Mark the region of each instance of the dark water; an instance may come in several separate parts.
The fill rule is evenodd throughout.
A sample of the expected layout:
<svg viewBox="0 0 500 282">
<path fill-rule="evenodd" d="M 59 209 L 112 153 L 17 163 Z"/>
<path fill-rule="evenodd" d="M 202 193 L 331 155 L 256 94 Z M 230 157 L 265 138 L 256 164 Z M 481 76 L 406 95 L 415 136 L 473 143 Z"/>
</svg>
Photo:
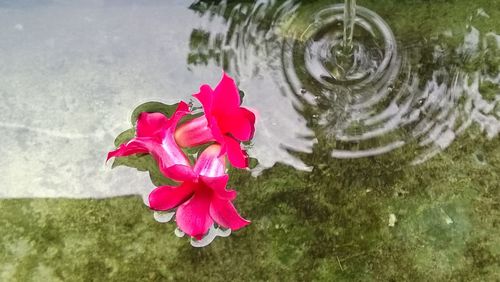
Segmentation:
<svg viewBox="0 0 500 282">
<path fill-rule="evenodd" d="M 500 128 L 500 2 L 491 1 L 359 1 L 358 18 L 353 37 L 354 54 L 353 58 L 333 58 L 332 51 L 344 34 L 336 1 L 91 1 L 0 1 L 0 144 L 0 198 L 0 281 L 175 280 L 262 280 L 495 281 L 500 279 L 499 200 L 500 145 L 498 135 Z M 245 92 L 245 104 L 259 111 L 256 136 L 249 154 L 260 162 L 251 172 L 232 171 L 232 185 L 239 191 L 237 207 L 253 224 L 201 249 L 192 248 L 187 239 L 174 236 L 175 223 L 157 223 L 139 196 L 117 196 L 146 194 L 153 188 L 147 173 L 120 166 L 112 170 L 102 163 L 117 134 L 130 127 L 129 116 L 136 106 L 147 101 L 175 102 L 189 97 L 203 83 L 216 84 L 223 67 Z M 338 71 L 344 60 L 354 60 L 357 67 L 350 71 Z"/>
</svg>

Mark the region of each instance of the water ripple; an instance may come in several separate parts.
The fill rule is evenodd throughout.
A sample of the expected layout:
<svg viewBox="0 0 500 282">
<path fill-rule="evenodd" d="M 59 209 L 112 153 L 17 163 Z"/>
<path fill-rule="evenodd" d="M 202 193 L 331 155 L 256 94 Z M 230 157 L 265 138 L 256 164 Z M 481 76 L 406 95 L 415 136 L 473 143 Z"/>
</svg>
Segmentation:
<svg viewBox="0 0 500 282">
<path fill-rule="evenodd" d="M 494 31 L 482 32 L 474 23 L 490 19 L 485 11 L 480 9 L 464 20 L 464 26 L 437 33 L 429 35 L 427 41 L 417 42 L 406 42 L 394 35 L 389 25 L 373 11 L 359 7 L 355 23 L 353 57 L 349 69 L 343 68 L 342 62 L 333 51 L 342 39 L 342 5 L 330 5 L 311 11 L 310 7 L 303 9 L 300 1 L 259 1 L 254 4 L 231 5 L 224 1 L 219 5 L 212 5 L 208 10 L 209 22 L 218 17 L 226 21 L 226 29 L 222 28 L 216 33 L 209 34 L 212 43 L 197 48 L 207 54 L 218 54 L 210 58 L 241 79 L 256 77 L 271 77 L 276 84 L 316 135 L 326 135 L 334 147 L 330 156 L 337 158 L 357 158 L 384 154 L 409 144 L 417 144 L 415 159 L 410 163 L 415 164 L 424 162 L 449 147 L 456 138 L 472 126 L 477 125 L 487 138 L 496 138 L 500 130 L 500 66 L 498 59 L 500 52 L 500 36 Z"/>
</svg>

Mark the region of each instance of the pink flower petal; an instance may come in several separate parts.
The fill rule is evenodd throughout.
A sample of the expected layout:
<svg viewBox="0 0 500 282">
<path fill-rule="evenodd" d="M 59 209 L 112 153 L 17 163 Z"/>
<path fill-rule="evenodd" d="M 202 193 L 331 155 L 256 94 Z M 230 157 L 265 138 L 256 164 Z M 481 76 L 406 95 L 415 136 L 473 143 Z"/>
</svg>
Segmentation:
<svg viewBox="0 0 500 282">
<path fill-rule="evenodd" d="M 116 150 L 108 153 L 108 159 L 112 157 L 120 157 L 127 156 L 138 153 L 150 153 L 157 162 L 160 170 L 165 176 L 180 181 L 192 179 L 196 177 L 191 167 L 187 158 L 181 150 L 176 146 L 168 145 L 168 142 L 164 147 L 153 138 L 141 137 L 142 138 L 137 137 L 122 145 Z"/>
<path fill-rule="evenodd" d="M 201 181 L 213 190 L 216 191 L 225 189 L 229 179 L 229 175 L 225 174 L 221 176 L 219 176 L 213 177 L 200 175 L 199 177 Z"/>
<path fill-rule="evenodd" d="M 158 187 L 151 192 L 149 196 L 149 204 L 151 209 L 165 211 L 174 208 L 178 206 L 190 198 L 193 193 L 193 185 L 189 182 L 184 182 L 183 184 L 177 187 L 167 186 L 162 186 Z"/>
<path fill-rule="evenodd" d="M 239 91 L 233 79 L 223 72 L 223 77 L 215 89 L 213 93 L 212 107 L 211 108 L 213 113 L 216 114 L 234 110 L 240 107 L 240 98 Z"/>
<path fill-rule="evenodd" d="M 229 177 L 226 173 L 226 175 L 215 177 L 199 176 L 200 181 L 201 181 L 207 186 L 213 190 L 217 197 L 222 198 L 228 200 L 233 200 L 235 199 L 237 194 L 236 191 L 232 190 L 226 190 L 226 186 L 229 179 Z"/>
<path fill-rule="evenodd" d="M 180 101 L 176 110 L 175 113 L 184 112 L 182 113 L 186 114 L 190 112 L 189 105 L 183 101 Z"/>
<path fill-rule="evenodd" d="M 224 138 L 225 144 L 225 150 L 226 148 L 228 158 L 230 162 L 234 167 L 241 168 L 247 168 L 248 166 L 248 157 L 246 153 L 242 148 L 241 150 L 241 146 L 239 142 L 233 138 L 229 136 L 225 136 Z"/>
<path fill-rule="evenodd" d="M 190 166 L 186 165 L 176 165 L 178 164 L 168 167 L 164 167 L 160 166 L 160 170 L 165 176 L 170 178 L 176 181 L 190 181 L 194 179 L 196 179 L 197 175 L 195 174 Z"/>
<path fill-rule="evenodd" d="M 146 147 L 150 153 L 157 162 L 160 170 L 165 176 L 175 180 L 182 181 L 192 179 L 196 177 L 185 154 L 182 152 L 173 139 L 173 136 L 167 135 L 162 144 L 155 142 L 142 143 L 142 140 L 147 138 L 134 138 L 126 145 L 143 143 L 142 145 Z"/>
<path fill-rule="evenodd" d="M 183 151 L 179 147 L 175 141 L 173 134 L 167 134 L 160 145 L 154 147 L 151 151 L 152 154 L 158 156 L 159 158 L 165 166 L 182 165 L 190 166 L 189 161 Z"/>
<path fill-rule="evenodd" d="M 218 144 L 213 144 L 208 147 L 199 155 L 197 160 L 194 166 L 194 172 L 198 175 L 202 175 L 211 177 L 215 177 L 224 175 L 226 170 L 225 161 L 224 156 L 221 156 L 221 146 Z"/>
<path fill-rule="evenodd" d="M 187 114 L 189 114 L 189 107 L 185 102 L 181 101 L 178 105 L 177 108 L 170 118 L 167 122 L 167 128 L 173 131 L 175 131 L 175 129 L 177 125 L 181 118 L 182 118 Z"/>
<path fill-rule="evenodd" d="M 211 128 L 208 126 L 208 122 L 205 115 L 198 117 L 193 119 L 181 125 L 176 129 L 175 134 L 175 139 L 178 145 L 182 147 L 192 147 L 207 143 L 208 142 L 215 141 L 214 137 L 213 137 Z"/>
<path fill-rule="evenodd" d="M 176 219 L 178 227 L 184 232 L 192 237 L 200 239 L 207 233 L 208 229 L 212 226 L 213 222 L 209 212 L 212 193 L 209 188 L 198 187 L 202 189 L 197 189 L 192 198 L 187 202 L 179 206 L 176 213 Z"/>
<path fill-rule="evenodd" d="M 237 139 L 241 141 L 248 141 L 253 138 L 253 136 L 255 129 L 254 125 L 255 123 L 255 117 L 254 113 L 245 108 L 240 108 L 230 113 L 226 113 L 218 118 L 218 125 L 220 129 L 223 133 L 230 133 Z"/>
<path fill-rule="evenodd" d="M 190 180 L 196 178 L 189 161 L 186 156 L 176 143 L 173 134 L 179 120 L 188 113 L 188 107 L 186 103 L 180 102 L 176 110 L 170 119 L 163 118 L 161 113 L 141 113 L 138 120 L 137 130 L 137 134 L 142 136 L 135 137 L 127 143 L 120 146 L 117 150 L 113 151 L 108 154 L 108 159 L 112 157 L 128 156 L 137 153 L 150 153 L 157 162 L 160 170 L 165 176 L 180 181 Z"/>
<path fill-rule="evenodd" d="M 161 139 L 166 129 L 167 121 L 167 117 L 161 113 L 152 113 L 142 112 L 139 116 L 137 121 L 136 128 L 136 135 L 139 137 L 155 137 Z"/>
<path fill-rule="evenodd" d="M 209 127 L 211 131 L 213 138 L 214 136 L 215 141 L 219 143 L 223 143 L 224 141 L 224 136 L 220 129 L 218 125 L 218 121 L 217 121 L 216 117 L 212 116 L 207 116 L 208 124 Z"/>
<path fill-rule="evenodd" d="M 164 114 L 160 113 L 153 113 L 143 112 L 139 115 L 136 126 L 136 137 L 153 137 L 161 139 L 165 137 L 165 136 L 169 130 L 175 130 L 177 124 L 180 119 L 184 116 L 189 113 L 189 108 L 186 103 L 181 101 L 178 105 L 175 111 L 169 119 Z"/>
<path fill-rule="evenodd" d="M 199 93 L 192 95 L 201 103 L 204 110 L 205 114 L 210 114 L 212 110 L 212 107 L 213 91 L 209 85 L 205 84 L 200 87 L 200 91 Z"/>
<path fill-rule="evenodd" d="M 244 141 L 248 141 L 253 138 L 255 130 L 256 114 L 256 110 L 244 107 L 241 107 L 240 110 L 246 117 L 247 120 L 249 121 L 251 129 L 251 134 L 250 132 L 249 137 L 247 140 L 243 139 L 240 140 Z"/>
<path fill-rule="evenodd" d="M 107 158 L 108 161 L 110 158 L 117 157 L 128 156 L 133 154 L 142 153 L 149 153 L 148 146 L 144 146 L 144 143 L 149 142 L 155 142 L 150 138 L 148 138 L 142 142 L 130 142 L 126 144 L 121 144 L 118 149 L 115 150 L 108 153 Z M 131 141 L 134 140 L 133 138 Z"/>
<path fill-rule="evenodd" d="M 226 228 L 230 228 L 232 230 L 237 230 L 247 225 L 251 222 L 243 218 L 240 215 L 236 210 L 233 204 L 228 200 L 221 199 L 214 197 L 210 205 L 210 214 L 214 221 L 220 225 Z"/>
</svg>

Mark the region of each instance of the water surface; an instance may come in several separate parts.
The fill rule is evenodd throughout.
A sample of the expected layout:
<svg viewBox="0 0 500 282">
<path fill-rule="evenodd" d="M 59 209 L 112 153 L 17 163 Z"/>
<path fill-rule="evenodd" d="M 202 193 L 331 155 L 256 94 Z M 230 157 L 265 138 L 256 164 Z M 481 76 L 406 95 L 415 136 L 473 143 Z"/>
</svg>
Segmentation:
<svg viewBox="0 0 500 282">
<path fill-rule="evenodd" d="M 342 27 L 329 26 L 330 8 L 339 1 L 140 1 L 0 1 L 0 143 L 0 198 L 0 281 L 48 280 L 101 280 L 106 281 L 230 279 L 257 280 L 381 280 L 461 280 L 494 281 L 500 279 L 500 249 L 499 232 L 500 104 L 500 3 L 496 1 L 359 1 L 355 2 L 378 15 L 388 26 L 394 38 L 390 49 L 381 40 L 370 40 L 368 33 L 354 27 L 354 41 L 364 39 L 367 69 L 366 83 L 340 83 L 324 72 L 325 56 L 319 56 L 343 31 Z M 146 101 L 176 102 L 196 92 L 201 83 L 216 84 L 223 68 L 234 77 L 245 94 L 244 104 L 260 111 L 256 134 L 250 153 L 260 164 L 252 171 L 233 172 L 232 185 L 240 192 L 236 206 L 253 224 L 202 249 L 193 249 L 185 238 L 174 237 L 174 223 L 159 224 L 139 197 L 154 189 L 147 174 L 124 167 L 112 169 L 103 162 L 117 134 L 130 127 L 130 114 L 135 107 Z M 381 76 L 376 75 L 381 61 L 391 51 L 391 58 Z"/>
</svg>

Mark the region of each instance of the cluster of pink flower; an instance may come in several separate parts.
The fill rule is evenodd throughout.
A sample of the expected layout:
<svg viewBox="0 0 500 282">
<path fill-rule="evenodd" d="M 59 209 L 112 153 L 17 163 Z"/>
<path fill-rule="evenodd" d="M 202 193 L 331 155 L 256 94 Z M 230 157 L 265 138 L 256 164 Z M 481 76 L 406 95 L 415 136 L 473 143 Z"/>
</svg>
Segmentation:
<svg viewBox="0 0 500 282">
<path fill-rule="evenodd" d="M 226 156 L 232 166 L 239 168 L 248 168 L 248 156 L 240 143 L 253 139 L 255 124 L 255 114 L 250 110 L 240 106 L 241 101 L 238 89 L 233 80 L 226 73 L 213 91 L 209 85 L 202 85 L 198 94 L 192 95 L 202 104 L 204 114 L 182 123 L 183 117 L 192 114 L 186 102 L 181 102 L 170 118 L 161 113 L 150 113 L 144 112 L 139 115 L 136 125 L 136 134 L 134 138 L 108 154 L 108 158 L 128 156 L 134 154 L 150 154 L 156 161 L 162 174 L 180 184 L 176 186 L 159 186 L 148 195 L 150 208 L 157 211 L 169 211 L 176 208 L 176 221 L 180 230 L 194 238 L 201 239 L 215 223 L 225 228 L 236 230 L 248 225 L 249 221 L 241 217 L 232 203 L 236 196 L 236 191 L 225 189 L 229 178 L 226 172 Z M 193 166 L 182 149 L 204 145 L 209 145 L 199 155 Z"/>
</svg>

